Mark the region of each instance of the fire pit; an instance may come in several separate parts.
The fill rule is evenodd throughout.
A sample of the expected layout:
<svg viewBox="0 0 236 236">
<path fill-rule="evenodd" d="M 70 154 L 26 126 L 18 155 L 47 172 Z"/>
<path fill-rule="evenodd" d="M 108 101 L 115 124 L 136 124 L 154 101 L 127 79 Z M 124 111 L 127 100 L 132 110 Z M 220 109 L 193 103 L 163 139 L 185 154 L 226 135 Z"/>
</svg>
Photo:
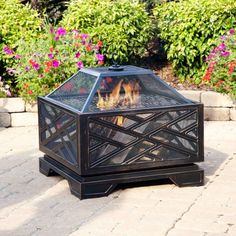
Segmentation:
<svg viewBox="0 0 236 236">
<path fill-rule="evenodd" d="M 39 125 L 39 146 L 41 151 L 45 153 L 44 157 L 40 158 L 40 172 L 47 176 L 55 174 L 59 174 L 67 179 L 72 193 L 81 199 L 108 195 L 118 184 L 132 182 L 145 181 L 168 178 L 178 186 L 203 185 L 204 172 L 194 163 L 204 161 L 203 138 L 203 105 L 189 100 L 185 98 L 170 87 L 158 77 L 154 75 L 152 71 L 132 66 L 114 66 L 109 68 L 105 67 L 82 69 L 54 91 L 45 97 L 38 97 Z"/>
</svg>

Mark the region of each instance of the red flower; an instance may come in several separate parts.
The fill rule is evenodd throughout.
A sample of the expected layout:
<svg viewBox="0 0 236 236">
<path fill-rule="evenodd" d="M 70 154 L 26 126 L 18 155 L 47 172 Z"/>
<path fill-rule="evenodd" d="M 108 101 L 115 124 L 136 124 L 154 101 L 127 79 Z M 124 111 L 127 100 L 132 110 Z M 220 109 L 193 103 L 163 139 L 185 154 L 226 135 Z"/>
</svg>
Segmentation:
<svg viewBox="0 0 236 236">
<path fill-rule="evenodd" d="M 103 65 L 104 63 L 104 61 L 98 61 L 99 66 L 100 65 Z"/>
<path fill-rule="evenodd" d="M 221 85 L 224 81 L 223 80 L 219 80 L 216 84 L 216 87 L 220 87 Z"/>
<path fill-rule="evenodd" d="M 30 95 L 34 94 L 33 93 L 32 89 L 31 91 L 30 89 L 27 93 Z"/>
<path fill-rule="evenodd" d="M 49 50 L 51 53 L 55 50 L 54 49 L 53 47 L 50 47 Z"/>
<path fill-rule="evenodd" d="M 46 61 L 45 64 L 48 68 L 51 68 L 52 66 L 52 61 Z"/>
<path fill-rule="evenodd" d="M 236 68 L 236 62 L 230 62 L 229 65 L 229 72 L 230 76 L 234 71 L 235 66 Z"/>
<path fill-rule="evenodd" d="M 89 46 L 86 46 L 86 50 L 89 52 L 93 51 L 91 50 L 93 49 Z"/>
<path fill-rule="evenodd" d="M 103 45 L 102 41 L 98 41 L 97 44 L 97 46 L 101 47 Z"/>
<path fill-rule="evenodd" d="M 203 78 L 204 81 L 210 81 L 211 79 L 211 75 L 214 69 L 214 64 L 215 66 L 216 62 L 211 62 L 206 72 L 206 73 Z"/>
<path fill-rule="evenodd" d="M 30 62 L 28 63 L 32 65 L 36 63 L 34 60 L 31 59 L 27 62 Z"/>
</svg>

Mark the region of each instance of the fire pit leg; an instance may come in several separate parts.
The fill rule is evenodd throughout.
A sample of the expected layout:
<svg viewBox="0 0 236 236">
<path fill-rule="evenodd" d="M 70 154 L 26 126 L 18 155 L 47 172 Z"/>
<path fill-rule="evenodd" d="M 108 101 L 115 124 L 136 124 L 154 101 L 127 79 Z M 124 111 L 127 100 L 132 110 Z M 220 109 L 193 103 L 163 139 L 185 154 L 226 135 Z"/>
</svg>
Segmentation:
<svg viewBox="0 0 236 236">
<path fill-rule="evenodd" d="M 189 186 L 200 186 L 204 184 L 204 172 L 203 170 L 201 171 L 192 172 L 186 173 L 180 173 L 170 176 L 169 179 L 176 185 L 180 187 Z"/>
<path fill-rule="evenodd" d="M 58 175 L 58 173 L 54 171 L 53 170 L 47 163 L 47 162 L 41 160 L 41 159 L 40 157 L 39 164 L 39 169 L 40 173 L 41 173 L 48 177 L 49 176 L 54 176 Z"/>
</svg>

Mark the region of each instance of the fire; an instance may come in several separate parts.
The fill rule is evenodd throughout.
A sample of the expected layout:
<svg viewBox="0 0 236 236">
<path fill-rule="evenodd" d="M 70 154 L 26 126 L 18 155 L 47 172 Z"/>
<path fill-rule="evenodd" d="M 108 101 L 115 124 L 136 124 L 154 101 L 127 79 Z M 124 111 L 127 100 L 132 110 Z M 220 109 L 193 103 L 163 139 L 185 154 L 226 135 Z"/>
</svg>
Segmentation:
<svg viewBox="0 0 236 236">
<path fill-rule="evenodd" d="M 138 104 L 140 95 L 140 86 L 138 81 L 131 81 L 127 83 L 122 80 L 120 80 L 113 89 L 111 93 L 109 94 L 102 95 L 100 90 L 97 91 L 98 95 L 98 99 L 97 106 L 100 110 L 112 109 L 118 107 L 126 107 L 136 105 Z M 123 116 L 118 116 L 115 123 L 120 126 L 123 124 L 124 120 Z M 124 92 L 121 93 L 122 87 Z"/>
</svg>

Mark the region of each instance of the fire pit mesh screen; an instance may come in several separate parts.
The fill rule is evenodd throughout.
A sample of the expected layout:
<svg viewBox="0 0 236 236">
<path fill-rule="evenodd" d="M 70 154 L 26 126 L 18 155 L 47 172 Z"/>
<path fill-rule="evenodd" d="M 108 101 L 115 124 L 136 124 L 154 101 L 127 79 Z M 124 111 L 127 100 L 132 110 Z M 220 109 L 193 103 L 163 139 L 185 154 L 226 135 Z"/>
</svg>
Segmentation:
<svg viewBox="0 0 236 236">
<path fill-rule="evenodd" d="M 108 166 L 123 165 L 127 165 L 144 162 L 160 162 L 164 160 L 170 160 L 187 159 L 197 157 L 198 153 L 198 135 L 196 131 L 198 126 L 197 119 L 197 109 L 185 109 L 187 110 L 170 111 L 151 113 L 145 113 L 133 115 L 107 116 L 97 117 L 89 119 L 89 163 L 91 168 L 96 168 Z"/>
<path fill-rule="evenodd" d="M 110 75 L 102 74 L 97 77 L 94 75 L 84 72 L 80 72 L 71 78 L 55 91 L 47 96 L 75 109 L 79 112 L 97 112 L 106 110 L 107 111 L 127 109 L 154 108 L 179 105 L 188 103 L 192 103 L 187 100 L 173 90 L 157 77 L 147 70 L 143 70 L 145 74 L 137 74 L 131 75 L 127 72 L 133 68 L 128 66 L 125 70 L 126 74 L 121 75 L 111 74 Z M 95 71 L 99 71 L 99 69 L 94 69 Z"/>
<path fill-rule="evenodd" d="M 77 154 L 77 140 L 76 121 L 75 117 L 62 111 L 58 109 L 53 106 L 45 104 L 46 103 L 40 103 L 40 109 L 41 115 L 39 120 L 40 126 L 40 131 L 41 133 L 40 140 L 45 147 L 65 160 L 72 164 L 76 164 L 77 162 L 76 158 Z"/>
</svg>

